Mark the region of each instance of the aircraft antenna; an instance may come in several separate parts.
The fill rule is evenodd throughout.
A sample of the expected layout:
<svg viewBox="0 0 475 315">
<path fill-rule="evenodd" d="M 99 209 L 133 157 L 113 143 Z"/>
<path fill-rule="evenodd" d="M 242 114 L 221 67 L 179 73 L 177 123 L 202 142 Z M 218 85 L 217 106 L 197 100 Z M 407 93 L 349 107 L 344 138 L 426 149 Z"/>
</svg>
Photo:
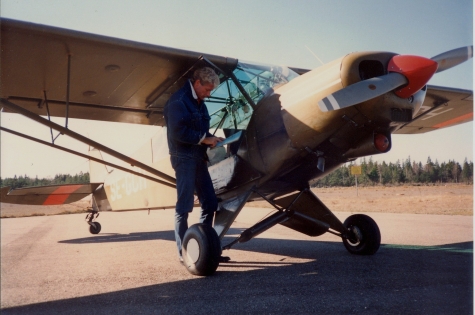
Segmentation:
<svg viewBox="0 0 475 315">
<path fill-rule="evenodd" d="M 324 64 L 320 58 L 306 45 L 304 45 L 311 53 L 323 66 Z"/>
</svg>

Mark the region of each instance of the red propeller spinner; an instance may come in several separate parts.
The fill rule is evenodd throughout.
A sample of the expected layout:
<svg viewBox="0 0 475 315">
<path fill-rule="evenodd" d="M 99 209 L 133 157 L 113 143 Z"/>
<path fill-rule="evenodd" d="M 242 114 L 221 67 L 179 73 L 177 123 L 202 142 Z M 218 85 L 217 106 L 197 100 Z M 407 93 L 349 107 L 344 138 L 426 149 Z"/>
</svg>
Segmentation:
<svg viewBox="0 0 475 315">
<path fill-rule="evenodd" d="M 426 84 L 437 70 L 438 66 L 437 62 L 433 60 L 418 56 L 408 55 L 399 55 L 393 57 L 388 64 L 388 72 L 394 72 L 399 73 L 405 76 L 409 83 L 402 88 L 395 91 L 395 94 L 402 98 L 407 98 L 414 94 L 426 85 Z"/>
</svg>

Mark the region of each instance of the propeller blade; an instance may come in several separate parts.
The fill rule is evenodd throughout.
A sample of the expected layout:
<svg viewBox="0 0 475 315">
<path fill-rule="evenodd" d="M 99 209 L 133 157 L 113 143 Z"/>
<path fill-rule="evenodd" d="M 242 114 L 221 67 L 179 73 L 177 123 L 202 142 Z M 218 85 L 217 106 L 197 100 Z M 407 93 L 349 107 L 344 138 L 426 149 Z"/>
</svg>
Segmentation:
<svg viewBox="0 0 475 315">
<path fill-rule="evenodd" d="M 435 61 L 439 64 L 438 70 L 435 72 L 437 73 L 451 68 L 472 58 L 473 56 L 473 46 L 466 46 L 468 47 L 463 47 L 448 51 L 433 57 L 431 59 Z"/>
<path fill-rule="evenodd" d="M 361 81 L 346 87 L 322 99 L 318 104 L 322 112 L 325 112 L 349 107 L 377 97 L 408 83 L 408 81 L 405 76 L 399 73 L 389 73 L 389 74 Z"/>
</svg>

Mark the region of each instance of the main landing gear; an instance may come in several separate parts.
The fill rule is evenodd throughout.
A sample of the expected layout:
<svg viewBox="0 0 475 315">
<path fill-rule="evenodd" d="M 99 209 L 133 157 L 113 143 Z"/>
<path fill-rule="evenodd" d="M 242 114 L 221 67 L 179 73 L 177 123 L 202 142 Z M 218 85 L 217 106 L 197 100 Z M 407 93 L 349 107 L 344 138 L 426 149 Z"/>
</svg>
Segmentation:
<svg viewBox="0 0 475 315">
<path fill-rule="evenodd" d="M 269 200 L 262 196 L 267 201 L 276 208 L 277 212 L 242 232 L 240 236 L 227 245 L 221 248 L 220 240 L 214 228 L 208 225 L 196 224 L 190 227 L 186 232 L 183 243 L 183 257 L 185 266 L 190 273 L 200 276 L 209 276 L 215 272 L 219 264 L 219 259 L 223 249 L 230 249 L 234 244 L 246 242 L 274 226 L 280 224 L 310 236 L 317 236 L 327 233 L 331 233 L 341 238 L 345 247 L 349 253 L 357 255 L 374 255 L 380 247 L 381 238 L 380 231 L 375 221 L 366 215 L 360 214 L 351 215 L 343 223 L 308 189 L 278 200 Z"/>
<path fill-rule="evenodd" d="M 357 255 L 372 255 L 376 253 L 380 246 L 381 238 L 380 231 L 375 221 L 368 216 L 361 214 L 350 215 L 343 224 L 340 223 L 341 227 L 335 226 L 335 222 L 328 223 L 297 212 L 285 211 L 278 212 L 248 229 L 242 232 L 240 236 L 229 244 L 223 247 L 223 249 L 230 249 L 234 244 L 246 242 L 275 225 L 279 223 L 310 236 L 317 236 L 327 232 L 333 234 L 342 238 L 345 247 L 349 253 Z M 306 227 L 302 224 L 306 221 Z M 330 228 L 335 229 L 335 231 L 330 230 Z"/>
</svg>

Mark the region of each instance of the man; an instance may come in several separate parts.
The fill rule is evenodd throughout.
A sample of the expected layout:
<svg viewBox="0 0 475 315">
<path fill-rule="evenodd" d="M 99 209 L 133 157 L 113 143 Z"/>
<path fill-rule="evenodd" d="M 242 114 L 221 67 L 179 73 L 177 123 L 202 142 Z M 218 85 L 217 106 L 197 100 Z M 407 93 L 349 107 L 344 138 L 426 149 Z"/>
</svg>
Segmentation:
<svg viewBox="0 0 475 315">
<path fill-rule="evenodd" d="M 172 167 L 174 168 L 177 182 L 177 199 L 175 217 L 175 236 L 180 260 L 183 264 L 182 253 L 182 243 L 185 233 L 188 228 L 188 213 L 193 210 L 194 198 L 195 190 L 202 206 L 201 212 L 200 223 L 212 225 L 214 214 L 218 207 L 218 203 L 207 167 L 207 156 L 206 152 L 208 147 L 214 148 L 217 143 L 224 139 L 209 134 L 209 127 L 210 116 L 203 100 L 210 96 L 211 91 L 219 85 L 219 77 L 210 67 L 199 68 L 194 72 L 192 80 L 188 80 L 183 87 L 171 96 L 164 109 L 164 115 L 167 127 L 167 137 Z"/>
</svg>

